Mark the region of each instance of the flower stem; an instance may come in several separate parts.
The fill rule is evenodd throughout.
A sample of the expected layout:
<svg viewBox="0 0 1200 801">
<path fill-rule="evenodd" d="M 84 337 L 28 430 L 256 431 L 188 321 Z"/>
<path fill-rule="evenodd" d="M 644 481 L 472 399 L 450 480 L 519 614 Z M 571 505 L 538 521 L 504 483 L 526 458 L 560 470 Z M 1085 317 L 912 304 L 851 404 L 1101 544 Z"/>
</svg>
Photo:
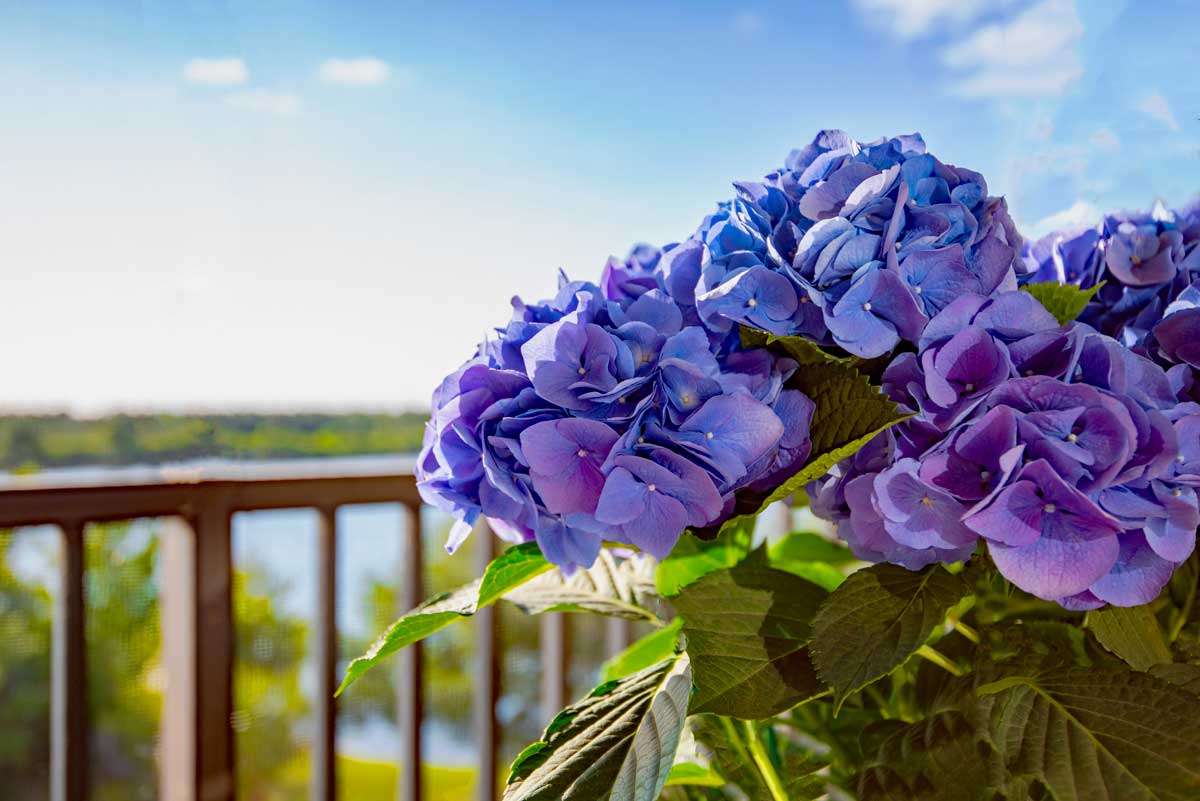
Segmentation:
<svg viewBox="0 0 1200 801">
<path fill-rule="evenodd" d="M 942 668 L 956 677 L 960 677 L 964 675 L 962 670 L 947 657 L 928 645 L 923 645 L 915 651 L 919 655 Z"/>
<path fill-rule="evenodd" d="M 788 801 L 788 797 L 781 781 L 759 737 L 753 721 L 743 721 L 747 743 L 754 762 L 771 794 L 773 801 Z"/>
<path fill-rule="evenodd" d="M 955 615 L 951 617 L 953 628 L 974 644 L 979 644 L 981 640 L 979 633 L 969 625 L 964 623 Z"/>
</svg>

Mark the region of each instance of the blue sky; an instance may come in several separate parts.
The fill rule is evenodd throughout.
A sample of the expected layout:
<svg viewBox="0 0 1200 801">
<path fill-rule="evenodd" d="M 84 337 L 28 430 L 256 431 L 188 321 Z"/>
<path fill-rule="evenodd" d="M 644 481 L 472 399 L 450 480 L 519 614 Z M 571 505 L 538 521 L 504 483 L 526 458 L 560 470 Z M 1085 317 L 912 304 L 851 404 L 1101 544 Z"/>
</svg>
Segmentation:
<svg viewBox="0 0 1200 801">
<path fill-rule="evenodd" d="M 666 242 L 685 237 L 734 179 L 761 176 L 822 127 L 842 127 L 861 139 L 920 130 L 940 159 L 982 171 L 1028 233 L 1094 217 L 1105 209 L 1181 202 L 1200 192 L 1200 6 L 1193 2 L 1114 2 L 1107 0 L 857 0 L 847 3 L 458 3 L 104 0 L 32 3 L 0 0 L 0 188 L 2 407 L 55 407 L 87 413 L 119 408 L 389 408 L 422 406 L 437 380 L 464 359 L 487 329 L 508 319 L 510 296 L 542 297 L 553 291 L 557 267 L 579 277 L 597 275 L 605 259 L 637 241 Z"/>
</svg>

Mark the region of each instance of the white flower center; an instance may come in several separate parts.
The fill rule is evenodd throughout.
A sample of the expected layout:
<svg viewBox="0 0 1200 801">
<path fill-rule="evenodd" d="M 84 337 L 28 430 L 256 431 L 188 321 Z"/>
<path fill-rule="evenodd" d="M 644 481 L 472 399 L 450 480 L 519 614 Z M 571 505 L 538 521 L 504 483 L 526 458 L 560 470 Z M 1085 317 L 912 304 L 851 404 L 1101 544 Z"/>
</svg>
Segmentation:
<svg viewBox="0 0 1200 801">
<path fill-rule="evenodd" d="M 652 483 L 651 483 L 647 485 L 647 491 L 652 492 L 656 491 L 656 485 Z"/>
<path fill-rule="evenodd" d="M 577 451 L 577 456 L 581 458 L 585 457 L 587 456 L 587 452 L 585 449 L 581 448 Z"/>
<path fill-rule="evenodd" d="M 980 474 L 981 480 L 986 482 L 986 481 L 990 480 L 991 474 L 989 470 L 983 470 Z"/>
<path fill-rule="evenodd" d="M 750 308 L 755 308 L 758 304 L 757 300 L 752 297 L 748 299 L 747 304 Z"/>
<path fill-rule="evenodd" d="M 867 302 L 862 305 L 862 309 L 865 311 L 871 311 L 872 307 L 870 302 Z"/>
<path fill-rule="evenodd" d="M 710 431 L 705 433 L 705 437 L 710 440 L 714 438 L 714 433 Z"/>
<path fill-rule="evenodd" d="M 920 295 L 922 292 L 922 287 L 920 286 L 915 286 L 914 289 L 915 294 Z"/>
<path fill-rule="evenodd" d="M 964 385 L 964 390 L 968 392 L 972 392 L 976 389 L 973 383 L 968 383 Z"/>
<path fill-rule="evenodd" d="M 1056 505 L 1052 503 L 1048 503 L 1043 507 L 1044 513 L 1051 514 L 1056 512 Z"/>
<path fill-rule="evenodd" d="M 1072 442 L 1077 442 L 1078 437 L 1075 433 L 1071 433 L 1066 437 L 1067 441 Z"/>
<path fill-rule="evenodd" d="M 581 376 L 586 375 L 587 371 L 585 367 L 582 366 L 577 369 L 577 374 Z"/>
</svg>

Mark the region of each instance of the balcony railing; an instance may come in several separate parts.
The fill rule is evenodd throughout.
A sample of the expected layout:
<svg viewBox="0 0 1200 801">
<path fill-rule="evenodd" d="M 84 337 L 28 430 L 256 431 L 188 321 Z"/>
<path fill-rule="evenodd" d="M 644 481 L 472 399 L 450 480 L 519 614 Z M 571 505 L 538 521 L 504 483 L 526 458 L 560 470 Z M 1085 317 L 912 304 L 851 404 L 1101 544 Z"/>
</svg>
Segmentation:
<svg viewBox="0 0 1200 801">
<path fill-rule="evenodd" d="M 0 528 L 54 523 L 61 533 L 60 587 L 55 610 L 51 673 L 51 801 L 88 801 L 89 785 L 87 649 L 85 639 L 84 530 L 87 523 L 164 517 L 162 569 L 164 656 L 169 691 L 164 699 L 160 749 L 160 797 L 166 801 L 234 801 L 236 794 L 233 716 L 234 639 L 231 522 L 234 512 L 290 508 L 313 508 L 318 516 L 315 640 L 316 682 L 311 760 L 313 801 L 335 801 L 336 785 L 335 737 L 338 636 L 335 616 L 338 506 L 397 502 L 407 511 L 397 580 L 401 610 L 415 607 L 424 597 L 420 506 L 409 458 L 371 458 L 131 469 L 0 478 Z M 501 659 L 495 610 L 487 607 L 475 615 L 473 727 L 478 747 L 476 801 L 495 801 L 499 729 L 496 716 Z M 400 801 L 422 801 L 420 762 L 423 684 L 420 645 L 403 650 L 395 659 L 399 735 Z M 543 615 L 540 632 L 543 715 L 547 719 L 567 702 L 567 627 L 561 614 Z M 610 654 L 626 645 L 629 630 L 624 621 L 612 621 L 606 638 Z M 480 536 L 478 574 L 494 555 L 494 538 Z"/>
</svg>

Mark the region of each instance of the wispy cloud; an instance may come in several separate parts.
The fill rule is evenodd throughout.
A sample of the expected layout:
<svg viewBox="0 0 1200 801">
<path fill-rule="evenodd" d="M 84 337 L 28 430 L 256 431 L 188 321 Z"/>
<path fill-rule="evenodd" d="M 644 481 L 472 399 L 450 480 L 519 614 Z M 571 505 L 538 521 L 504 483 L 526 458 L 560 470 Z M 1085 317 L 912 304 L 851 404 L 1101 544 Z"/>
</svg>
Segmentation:
<svg viewBox="0 0 1200 801">
<path fill-rule="evenodd" d="M 884 29 L 903 39 L 913 39 L 927 34 L 944 25 L 965 24 L 975 19 L 988 10 L 1007 3 L 995 0 L 916 0 L 855 0 L 855 5 L 866 22 L 874 27 Z"/>
<path fill-rule="evenodd" d="M 1023 233 L 1032 238 L 1037 238 L 1054 231 L 1080 227 L 1096 224 L 1102 218 L 1102 212 L 1090 202 L 1080 199 L 1067 208 L 1047 216 L 1024 228 Z"/>
<path fill-rule="evenodd" d="M 301 109 L 301 102 L 299 96 L 290 92 L 283 92 L 260 89 L 249 89 L 229 94 L 223 98 L 225 104 L 232 108 L 256 113 L 286 117 L 298 115 Z"/>
<path fill-rule="evenodd" d="M 1140 100 L 1137 107 L 1139 110 L 1165 125 L 1172 130 L 1179 130 L 1179 125 L 1167 100 L 1161 93 L 1155 92 L 1147 95 Z"/>
<path fill-rule="evenodd" d="M 1106 127 L 1098 130 L 1090 136 L 1090 140 L 1091 144 L 1100 149 L 1109 152 L 1115 152 L 1120 149 L 1120 141 L 1116 134 L 1110 129 Z"/>
<path fill-rule="evenodd" d="M 318 77 L 323 83 L 336 85 L 369 86 L 379 85 L 387 82 L 395 76 L 404 81 L 409 81 L 413 78 L 408 70 L 395 71 L 387 62 L 375 57 L 362 57 L 346 59 L 328 59 L 321 63 L 318 69 Z"/>
<path fill-rule="evenodd" d="M 183 76 L 188 83 L 200 85 L 223 86 L 233 86 L 245 84 L 249 79 L 249 71 L 244 61 L 236 57 L 224 58 L 196 58 L 189 61 L 184 65 Z"/>
<path fill-rule="evenodd" d="M 969 98 L 996 97 L 1030 97 L 1058 95 L 1082 76 L 1083 71 L 1078 52 L 1078 44 L 1083 34 L 1083 27 L 1073 0 L 1044 0 L 1008 20 L 983 26 L 963 39 L 944 48 L 941 54 L 943 62 L 952 69 L 970 73 L 954 82 L 951 88 L 954 93 Z"/>
</svg>

